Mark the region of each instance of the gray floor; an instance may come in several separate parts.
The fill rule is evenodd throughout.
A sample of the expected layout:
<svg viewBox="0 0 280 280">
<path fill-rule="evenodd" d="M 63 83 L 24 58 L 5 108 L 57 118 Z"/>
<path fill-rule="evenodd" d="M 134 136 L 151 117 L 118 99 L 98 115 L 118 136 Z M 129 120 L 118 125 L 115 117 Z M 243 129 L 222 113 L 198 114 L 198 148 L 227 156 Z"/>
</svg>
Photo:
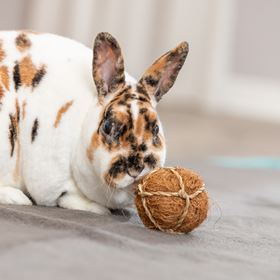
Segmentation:
<svg viewBox="0 0 280 280">
<path fill-rule="evenodd" d="M 143 227 L 133 211 L 119 212 L 110 217 L 100 217 L 90 213 L 52 208 L 0 206 L 0 279 L 67 279 L 186 279 L 190 278 L 199 279 L 280 279 L 280 170 L 267 168 L 228 168 L 214 161 L 212 157 L 223 156 L 279 156 L 279 146 L 278 142 L 280 131 L 277 125 L 218 117 L 206 117 L 202 115 L 180 114 L 175 115 L 171 114 L 161 114 L 169 145 L 167 165 L 182 165 L 196 170 L 203 176 L 209 193 L 211 206 L 208 219 L 201 227 L 187 235 L 174 236 L 148 230 Z"/>
</svg>

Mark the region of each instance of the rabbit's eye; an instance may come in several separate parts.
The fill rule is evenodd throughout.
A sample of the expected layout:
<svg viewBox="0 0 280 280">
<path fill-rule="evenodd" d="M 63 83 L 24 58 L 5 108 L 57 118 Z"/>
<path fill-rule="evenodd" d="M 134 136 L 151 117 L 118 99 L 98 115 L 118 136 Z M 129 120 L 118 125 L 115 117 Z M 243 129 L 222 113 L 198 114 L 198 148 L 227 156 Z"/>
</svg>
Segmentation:
<svg viewBox="0 0 280 280">
<path fill-rule="evenodd" d="M 114 125 L 114 123 L 112 121 L 108 120 L 106 120 L 103 125 L 102 128 L 102 132 L 108 135 L 110 135 L 113 127 Z"/>
<path fill-rule="evenodd" d="M 159 134 L 159 126 L 157 125 L 155 125 L 152 130 L 153 138 L 152 142 L 154 146 L 158 146 L 156 147 L 160 146 L 161 143 L 160 138 L 158 134 Z"/>
<path fill-rule="evenodd" d="M 152 134 L 155 136 L 157 136 L 159 132 L 159 126 L 157 125 L 155 125 L 152 130 Z"/>
<path fill-rule="evenodd" d="M 102 126 L 102 133 L 106 135 L 107 136 L 109 136 L 111 140 L 116 140 L 122 135 L 126 132 L 126 125 L 121 124 L 117 122 L 115 122 L 111 120 L 106 120 Z"/>
</svg>

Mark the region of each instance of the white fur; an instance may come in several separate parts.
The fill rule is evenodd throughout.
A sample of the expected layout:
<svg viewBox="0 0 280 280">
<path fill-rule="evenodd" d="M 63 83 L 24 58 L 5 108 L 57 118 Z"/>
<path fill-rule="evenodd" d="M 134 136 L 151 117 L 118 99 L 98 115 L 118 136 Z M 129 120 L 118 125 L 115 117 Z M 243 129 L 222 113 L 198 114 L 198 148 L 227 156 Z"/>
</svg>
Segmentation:
<svg viewBox="0 0 280 280">
<path fill-rule="evenodd" d="M 95 158 L 97 163 L 93 167 L 86 156 L 86 150 L 90 142 L 92 134 L 97 128 L 99 117 L 103 107 L 98 104 L 96 89 L 92 77 L 92 50 L 79 43 L 66 38 L 50 34 L 28 35 L 32 42 L 32 47 L 26 53 L 22 53 L 17 50 L 14 42 L 18 32 L 0 32 L 0 37 L 6 56 L 1 64 L 9 66 L 10 78 L 10 91 L 5 93 L 0 111 L 0 203 L 28 205 L 32 203 L 24 193 L 28 193 L 39 205 L 53 206 L 57 205 L 67 208 L 85 210 L 103 214 L 108 212 L 107 207 L 123 207 L 132 201 L 129 192 L 134 179 L 126 177 L 118 188 L 112 189 L 102 181 L 104 171 L 108 168 L 108 163 L 112 157 L 101 150 L 96 151 Z M 22 86 L 16 93 L 12 76 L 14 63 L 22 58 L 29 52 L 36 67 L 45 64 L 47 73 L 37 88 L 33 90 Z M 15 156 L 10 157 L 9 126 L 9 114 L 15 112 L 15 101 L 17 97 L 21 110 L 24 100 L 26 104 L 26 117 L 20 121 L 20 131 L 19 135 L 20 149 L 20 171 L 18 179 L 14 176 L 16 161 L 17 143 L 15 147 Z M 62 105 L 73 100 L 73 104 L 66 113 L 62 116 L 60 124 L 57 128 L 53 127 L 57 112 Z M 31 143 L 31 131 L 35 118 L 39 121 L 38 135 L 33 143 Z M 133 85 L 136 81 L 126 73 L 126 81 Z M 165 157 L 165 148 L 160 152 L 161 164 L 163 164 Z M 133 111 L 137 114 L 137 106 L 133 105 Z M 146 169 L 140 175 L 146 174 L 150 170 Z M 65 191 L 66 195 L 61 196 Z"/>
</svg>

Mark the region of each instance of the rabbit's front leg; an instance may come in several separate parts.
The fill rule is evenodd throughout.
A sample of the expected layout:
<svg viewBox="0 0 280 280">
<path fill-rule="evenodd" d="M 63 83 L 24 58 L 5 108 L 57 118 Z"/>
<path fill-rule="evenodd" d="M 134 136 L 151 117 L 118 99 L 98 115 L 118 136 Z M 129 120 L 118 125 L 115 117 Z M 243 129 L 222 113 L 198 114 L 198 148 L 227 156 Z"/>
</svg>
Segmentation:
<svg viewBox="0 0 280 280">
<path fill-rule="evenodd" d="M 77 190 L 71 190 L 66 192 L 62 194 L 58 200 L 58 206 L 63 208 L 70 209 L 88 211 L 98 214 L 102 214 L 102 215 L 106 214 L 110 214 L 110 213 L 109 209 L 95 202 L 88 199 L 81 193 Z"/>
<path fill-rule="evenodd" d="M 7 204 L 26 205 L 32 205 L 32 203 L 31 201 L 21 190 L 14 187 L 6 186 L 0 186 L 0 204 Z"/>
</svg>

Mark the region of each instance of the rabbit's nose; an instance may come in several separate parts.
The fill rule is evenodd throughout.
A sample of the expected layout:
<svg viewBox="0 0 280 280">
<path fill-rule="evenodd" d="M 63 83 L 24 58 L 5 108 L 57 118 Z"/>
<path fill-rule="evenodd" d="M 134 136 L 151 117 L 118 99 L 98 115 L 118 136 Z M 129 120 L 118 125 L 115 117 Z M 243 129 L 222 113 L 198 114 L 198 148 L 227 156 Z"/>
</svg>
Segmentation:
<svg viewBox="0 0 280 280">
<path fill-rule="evenodd" d="M 128 175 L 135 179 L 136 178 L 138 177 L 144 168 L 144 167 L 144 166 L 140 168 L 142 169 L 134 170 L 136 169 L 131 169 L 127 171 Z"/>
<path fill-rule="evenodd" d="M 141 173 L 144 168 L 144 165 L 139 155 L 137 154 L 135 155 L 130 155 L 127 160 L 127 171 L 128 175 L 134 178 L 135 178 Z"/>
</svg>

